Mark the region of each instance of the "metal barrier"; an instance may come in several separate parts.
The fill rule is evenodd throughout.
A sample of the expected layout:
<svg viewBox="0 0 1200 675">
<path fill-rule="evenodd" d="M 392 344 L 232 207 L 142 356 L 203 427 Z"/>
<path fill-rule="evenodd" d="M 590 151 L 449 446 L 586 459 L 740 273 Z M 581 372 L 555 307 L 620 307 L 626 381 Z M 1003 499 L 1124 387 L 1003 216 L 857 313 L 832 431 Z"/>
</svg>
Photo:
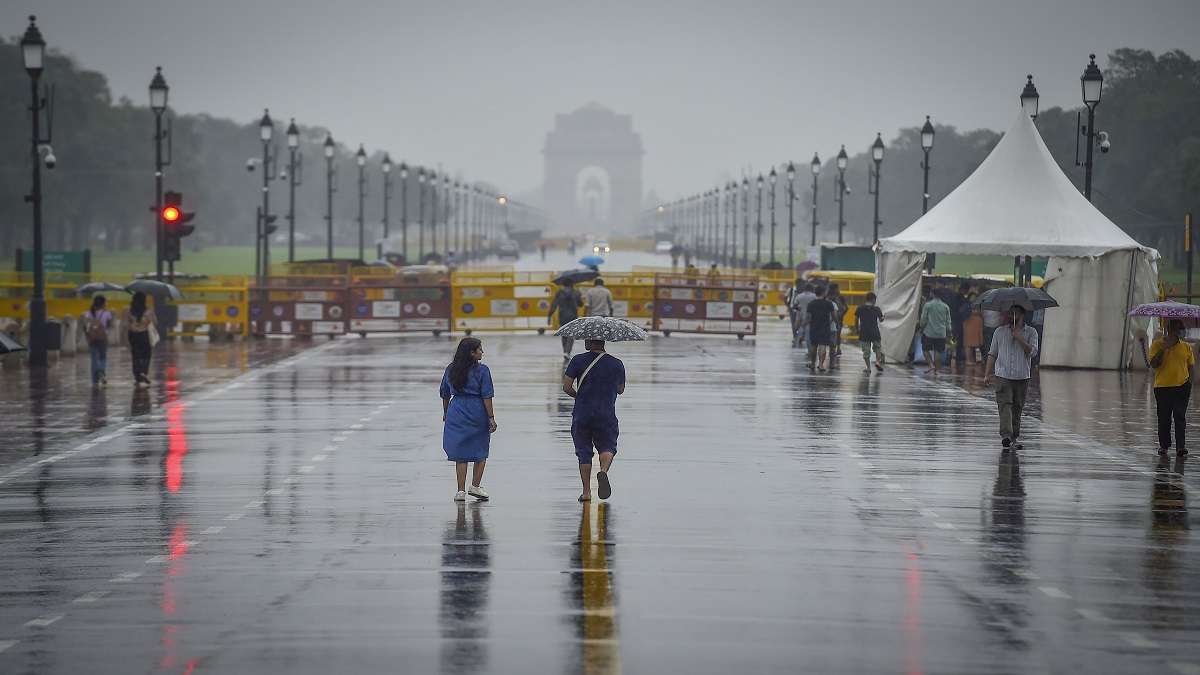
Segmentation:
<svg viewBox="0 0 1200 675">
<path fill-rule="evenodd" d="M 758 316 L 782 318 L 789 316 L 787 305 L 787 296 L 789 289 L 793 287 L 798 274 L 794 271 L 786 269 L 772 269 L 753 272 L 759 279 L 757 295 L 758 299 Z"/>
<path fill-rule="evenodd" d="M 48 319 L 58 319 L 69 317 L 77 318 L 90 308 L 93 298 L 76 293 L 75 288 L 91 281 L 109 281 L 120 284 L 129 283 L 127 279 L 105 279 L 84 273 L 47 273 L 45 277 L 45 293 Z M 0 272 L 0 319 L 14 319 L 23 322 L 29 320 L 29 305 L 33 289 L 33 274 L 26 272 Z M 107 301 L 106 309 L 117 316 L 129 307 L 130 295 L 122 291 L 103 293 Z"/>
<path fill-rule="evenodd" d="M 468 271 L 453 273 L 451 282 L 453 299 L 452 304 L 453 328 L 469 334 L 475 331 L 495 331 L 536 330 L 540 335 L 550 328 L 546 320 L 555 287 L 552 282 L 553 272 Z"/>
<path fill-rule="evenodd" d="M 343 334 L 346 330 L 345 309 L 348 297 L 347 277 L 340 275 L 314 275 L 269 277 L 263 286 L 252 287 L 249 291 L 250 332 L 256 335 L 295 335 L 302 336 Z"/>
<path fill-rule="evenodd" d="M 654 328 L 669 336 L 672 332 L 716 334 L 736 334 L 739 339 L 756 334 L 759 280 L 756 276 L 724 276 L 668 275 L 660 274 L 655 277 Z"/>
<path fill-rule="evenodd" d="M 385 268 L 356 268 L 351 271 L 346 312 L 348 319 L 347 331 L 364 335 L 376 332 L 397 332 L 430 331 L 436 336 L 451 330 L 451 285 L 449 272 L 443 270 L 402 268 L 398 271 Z"/>
<path fill-rule="evenodd" d="M 217 337 L 249 334 L 249 292 L 248 279 L 243 276 L 216 276 L 191 279 L 177 279 L 176 284 L 184 297 L 174 303 L 177 309 L 177 324 L 172 333 L 176 335 Z"/>
</svg>

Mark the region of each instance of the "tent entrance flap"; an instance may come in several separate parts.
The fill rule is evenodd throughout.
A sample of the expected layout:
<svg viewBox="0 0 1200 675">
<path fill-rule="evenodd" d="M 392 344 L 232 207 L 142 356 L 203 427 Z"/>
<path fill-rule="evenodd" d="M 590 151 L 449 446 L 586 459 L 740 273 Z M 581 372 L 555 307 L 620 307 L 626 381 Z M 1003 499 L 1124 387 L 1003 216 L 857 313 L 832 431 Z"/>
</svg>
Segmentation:
<svg viewBox="0 0 1200 675">
<path fill-rule="evenodd" d="M 878 275 L 876 281 L 877 303 L 885 317 L 880 327 L 884 355 L 893 362 L 906 362 L 918 320 L 922 277 L 926 261 L 925 253 L 907 252 L 891 253 L 879 253 L 877 257 Z"/>
</svg>

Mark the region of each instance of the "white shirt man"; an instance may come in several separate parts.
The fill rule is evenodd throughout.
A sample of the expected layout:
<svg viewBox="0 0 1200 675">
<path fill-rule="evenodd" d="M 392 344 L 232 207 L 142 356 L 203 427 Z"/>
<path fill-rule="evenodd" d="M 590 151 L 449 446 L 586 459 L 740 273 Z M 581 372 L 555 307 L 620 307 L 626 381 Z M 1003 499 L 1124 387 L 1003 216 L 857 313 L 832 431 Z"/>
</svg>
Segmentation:
<svg viewBox="0 0 1200 675">
<path fill-rule="evenodd" d="M 611 292 L 605 287 L 602 279 L 596 279 L 592 288 L 586 290 L 584 294 L 589 316 L 612 316 L 613 312 L 613 297 Z"/>
</svg>

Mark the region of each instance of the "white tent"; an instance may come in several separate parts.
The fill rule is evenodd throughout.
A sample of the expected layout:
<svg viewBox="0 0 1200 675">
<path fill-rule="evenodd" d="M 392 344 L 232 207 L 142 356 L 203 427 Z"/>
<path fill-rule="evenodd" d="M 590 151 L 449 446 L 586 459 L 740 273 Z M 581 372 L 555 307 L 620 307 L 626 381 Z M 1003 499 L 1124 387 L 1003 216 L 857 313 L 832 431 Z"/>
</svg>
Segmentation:
<svg viewBox="0 0 1200 675">
<path fill-rule="evenodd" d="M 1087 201 L 1057 165 L 1029 116 L 1022 111 L 1013 126 L 980 166 L 959 187 L 903 232 L 880 241 L 877 251 L 876 291 L 885 316 L 883 327 L 884 351 L 891 360 L 904 360 L 916 328 L 922 270 L 928 253 L 1049 257 L 1044 287 L 1061 305 L 1046 312 L 1041 361 L 1044 366 L 1117 369 L 1132 365 L 1134 328 L 1126 314 L 1135 305 L 1157 299 L 1157 251 L 1138 244 Z"/>
</svg>

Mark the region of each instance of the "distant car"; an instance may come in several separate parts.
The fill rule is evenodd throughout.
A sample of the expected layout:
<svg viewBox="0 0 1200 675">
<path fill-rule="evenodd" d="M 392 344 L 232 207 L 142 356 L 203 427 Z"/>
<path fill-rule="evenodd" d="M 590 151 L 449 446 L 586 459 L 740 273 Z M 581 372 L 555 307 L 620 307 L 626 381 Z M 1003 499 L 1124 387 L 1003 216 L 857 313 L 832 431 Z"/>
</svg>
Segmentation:
<svg viewBox="0 0 1200 675">
<path fill-rule="evenodd" d="M 669 254 L 673 247 L 673 242 L 663 240 L 656 243 L 655 251 L 659 254 Z"/>
<path fill-rule="evenodd" d="M 611 252 L 611 249 L 606 240 L 598 240 L 593 243 L 593 253 L 598 254 L 605 254 Z"/>
<path fill-rule="evenodd" d="M 516 259 L 520 257 L 519 247 L 516 242 L 510 240 L 502 242 L 499 244 L 497 253 L 499 258 L 512 258 Z"/>
</svg>

